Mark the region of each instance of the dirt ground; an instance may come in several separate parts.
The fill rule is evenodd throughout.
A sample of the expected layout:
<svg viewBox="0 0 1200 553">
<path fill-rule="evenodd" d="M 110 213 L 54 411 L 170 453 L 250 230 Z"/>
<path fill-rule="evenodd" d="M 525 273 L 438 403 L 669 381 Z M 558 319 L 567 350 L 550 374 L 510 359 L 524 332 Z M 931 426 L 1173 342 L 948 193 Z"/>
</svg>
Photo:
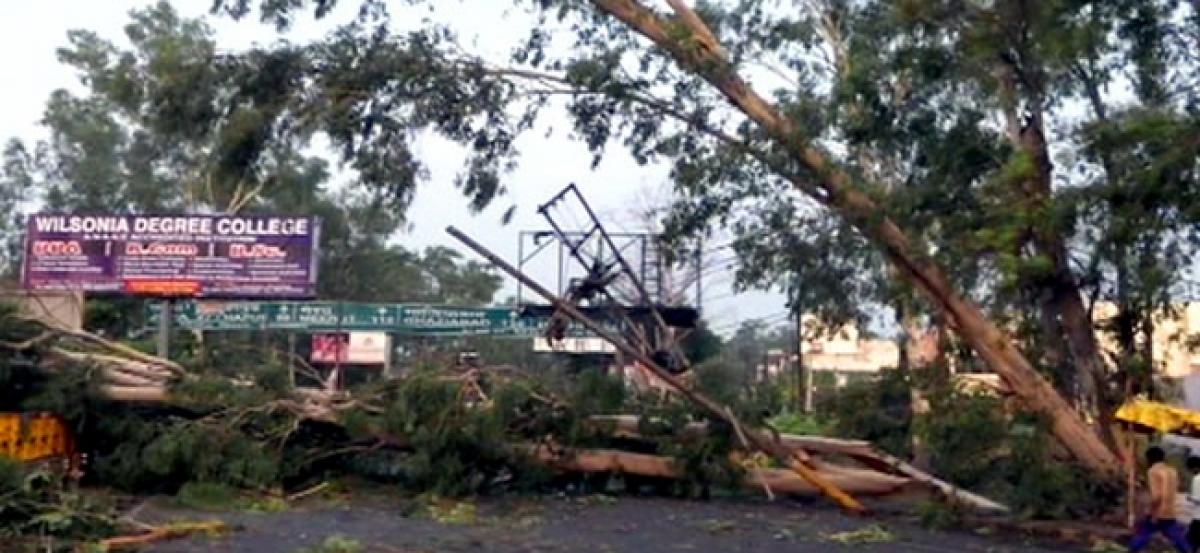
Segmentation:
<svg viewBox="0 0 1200 553">
<path fill-rule="evenodd" d="M 896 514 L 864 519 L 849 517 L 826 505 L 789 502 L 770 503 L 744 500 L 685 501 L 659 498 L 553 497 L 486 500 L 455 511 L 430 514 L 384 498 L 356 498 L 346 502 L 317 502 L 275 513 L 200 513 L 171 507 L 168 502 L 155 501 L 139 517 L 145 520 L 222 519 L 238 529 L 222 537 L 199 537 L 158 544 L 145 550 L 164 553 L 219 552 L 259 553 L 294 552 L 320 545 L 333 535 L 356 541 L 361 553 L 489 552 L 570 553 L 724 552 L 789 553 L 853 551 L 870 552 L 1042 552 L 1075 550 L 1062 545 L 1036 544 L 1021 536 L 985 534 L 969 531 L 930 531 Z"/>
</svg>

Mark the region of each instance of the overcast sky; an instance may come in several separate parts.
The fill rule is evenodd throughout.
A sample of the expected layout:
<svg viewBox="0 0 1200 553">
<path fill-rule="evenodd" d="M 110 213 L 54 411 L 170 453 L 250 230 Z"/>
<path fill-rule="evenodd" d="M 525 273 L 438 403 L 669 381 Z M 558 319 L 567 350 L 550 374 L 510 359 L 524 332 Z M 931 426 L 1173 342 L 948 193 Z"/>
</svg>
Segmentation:
<svg viewBox="0 0 1200 553">
<path fill-rule="evenodd" d="M 443 232 L 446 225 L 453 224 L 509 260 L 517 257 L 518 231 L 546 228 L 535 208 L 568 183 L 577 182 L 590 201 L 615 227 L 633 230 L 629 210 L 645 196 L 660 197 L 669 189 L 665 167 L 640 167 L 617 147 L 596 170 L 590 170 L 591 156 L 580 143 L 565 140 L 566 119 L 547 123 L 557 131 L 550 137 L 531 132 L 521 139 L 521 165 L 508 180 L 510 192 L 481 214 L 473 215 L 451 182 L 463 157 L 454 145 L 431 139 L 419 145 L 420 158 L 429 166 L 431 179 L 420 187 L 408 216 L 412 227 L 395 240 L 409 249 L 435 245 L 459 246 Z M 33 141 L 47 136 L 38 124 L 47 97 L 57 88 L 79 89 L 75 74 L 56 60 L 55 49 L 65 45 L 68 29 L 90 29 L 111 40 L 123 41 L 128 11 L 151 3 L 143 0 L 42 0 L 0 2 L 0 41 L 9 80 L 0 103 L 0 136 Z M 436 20 L 452 22 L 468 48 L 486 57 L 501 56 L 526 26 L 521 15 L 503 12 L 508 2 L 439 0 Z M 785 305 L 778 293 L 731 294 L 732 271 L 708 273 L 704 291 L 705 315 L 719 331 L 731 332 L 742 319 L 781 320 Z M 273 28 L 251 21 L 234 22 L 221 18 L 209 18 L 220 49 L 237 50 L 253 44 L 274 42 L 279 36 Z M 344 1 L 342 9 L 321 23 L 302 17 L 287 39 L 300 42 L 323 35 L 331 25 L 347 19 L 356 2 Z M 171 2 L 184 17 L 205 17 L 212 0 L 175 0 Z M 554 287 L 554 261 L 548 256 L 536 267 L 534 277 Z M 504 210 L 515 204 L 518 211 L 509 226 L 499 223 Z M 498 299 L 513 292 L 516 285 L 509 283 Z"/>
</svg>

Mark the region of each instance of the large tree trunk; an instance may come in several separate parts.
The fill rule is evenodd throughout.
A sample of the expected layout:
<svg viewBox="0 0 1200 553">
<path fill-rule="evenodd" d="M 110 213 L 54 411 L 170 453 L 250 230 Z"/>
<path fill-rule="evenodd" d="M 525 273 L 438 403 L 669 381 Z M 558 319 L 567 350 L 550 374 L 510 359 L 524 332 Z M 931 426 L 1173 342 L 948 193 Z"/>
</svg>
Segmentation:
<svg viewBox="0 0 1200 553">
<path fill-rule="evenodd" d="M 1061 235 L 1053 227 L 1031 228 L 1034 244 L 1039 252 L 1051 260 L 1052 270 L 1045 287 L 1050 293 L 1050 300 L 1044 307 L 1047 311 L 1043 316 L 1061 325 L 1071 359 L 1076 367 L 1074 378 L 1080 403 L 1087 410 L 1104 411 L 1108 407 L 1104 392 L 1104 375 L 1106 370 L 1097 342 L 1092 322 L 1083 303 L 1078 284 L 1070 265 L 1069 255 Z M 1053 166 L 1044 137 L 1042 114 L 1038 111 L 1027 114 L 1027 123 L 1022 127 L 1014 104 L 1006 110 L 1009 138 L 1013 146 L 1033 160 L 1035 172 L 1021 188 L 1027 203 L 1026 208 L 1035 213 L 1048 212 L 1053 201 L 1052 180 Z M 1015 77 L 1003 80 L 1010 96 L 1016 97 Z"/>
<path fill-rule="evenodd" d="M 914 250 L 908 237 L 875 201 L 853 184 L 852 177 L 831 161 L 824 152 L 806 142 L 802 130 L 770 104 L 737 75 L 710 31 L 699 22 L 687 17 L 677 19 L 690 28 L 691 35 L 681 40 L 678 33 L 671 30 L 676 23 L 668 23 L 655 12 L 632 0 L 590 0 L 596 8 L 618 19 L 668 52 L 686 69 L 699 75 L 724 94 L 728 101 L 762 129 L 805 170 L 799 174 L 761 152 L 748 152 L 789 180 L 800 190 L 837 213 L 875 243 L 904 277 L 910 283 L 950 317 L 957 331 L 1030 408 L 1045 415 L 1051 422 L 1055 435 L 1080 463 L 1105 477 L 1115 479 L 1120 477 L 1118 458 L 1014 346 L 1009 338 L 987 319 L 979 307 L 959 294 L 941 269 L 925 253 Z M 689 11 L 676 0 L 670 4 L 677 12 Z"/>
<path fill-rule="evenodd" d="M 931 488 L 952 502 L 959 502 L 981 511 L 1008 512 L 1008 507 L 986 498 L 959 488 L 891 455 L 877 451 L 870 442 L 817 436 L 781 434 L 778 439 L 786 447 L 816 455 L 844 456 L 874 470 L 903 476 L 918 484 Z M 593 416 L 589 420 L 612 435 L 617 437 L 641 439 L 641 418 L 633 415 L 611 415 L 607 416 Z M 697 422 L 684 426 L 677 437 L 682 440 L 696 440 L 708 436 L 709 425 Z M 818 468 L 826 469 L 837 466 L 825 463 Z"/>
<path fill-rule="evenodd" d="M 669 457 L 607 449 L 596 449 L 553 451 L 543 446 L 530 448 L 531 457 L 541 463 L 558 470 L 571 472 L 627 474 L 666 479 L 680 479 L 684 475 L 675 459 Z M 824 479 L 855 495 L 887 495 L 898 491 L 911 482 L 910 478 L 882 473 L 877 471 L 851 468 L 819 463 L 815 471 Z M 752 468 L 747 471 L 743 485 L 749 489 L 769 488 L 773 493 L 800 496 L 818 496 L 821 492 L 817 487 L 788 469 L 766 468 Z"/>
<path fill-rule="evenodd" d="M 1061 234 L 1053 226 L 1039 225 L 1030 229 L 1033 244 L 1040 253 L 1051 261 L 1051 272 L 1043 286 L 1050 294 L 1049 301 L 1043 305 L 1043 317 L 1052 326 L 1061 325 L 1070 358 L 1076 369 L 1073 375 L 1075 397 L 1083 411 L 1098 413 L 1101 421 L 1099 434 L 1110 450 L 1116 446 L 1109 432 L 1109 400 L 1106 393 L 1106 369 L 1091 319 L 1084 305 L 1077 280 L 1070 266 L 1069 254 Z M 1033 90 L 1022 115 L 1018 114 L 1017 98 L 1019 94 L 1017 60 L 1002 61 L 999 84 L 1006 91 L 1003 96 L 1010 99 L 1004 110 L 1009 142 L 1033 162 L 1034 173 L 1020 185 L 1025 204 L 1024 209 L 1049 216 L 1053 210 L 1053 167 L 1044 133 L 1044 121 L 1037 90 Z M 1058 337 L 1051 336 L 1051 344 L 1058 343 Z"/>
</svg>

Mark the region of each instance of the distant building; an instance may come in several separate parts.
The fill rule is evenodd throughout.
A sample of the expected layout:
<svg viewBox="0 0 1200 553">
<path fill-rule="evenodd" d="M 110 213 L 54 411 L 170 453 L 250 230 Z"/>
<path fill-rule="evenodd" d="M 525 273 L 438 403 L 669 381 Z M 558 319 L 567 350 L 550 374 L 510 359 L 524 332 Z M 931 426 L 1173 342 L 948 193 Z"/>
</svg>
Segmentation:
<svg viewBox="0 0 1200 553">
<path fill-rule="evenodd" d="M 1200 338 L 1200 302 L 1180 303 L 1173 309 L 1174 313 L 1161 313 L 1154 318 L 1153 347 L 1154 360 L 1161 376 L 1174 379 L 1182 378 L 1195 374 L 1200 374 L 1200 350 L 1193 350 L 1188 343 Z M 1117 305 L 1106 302 L 1098 302 L 1093 309 L 1093 320 L 1099 322 L 1113 318 L 1117 313 Z M 1115 355 L 1121 350 L 1110 332 L 1098 335 L 1101 348 Z"/>
<path fill-rule="evenodd" d="M 801 356 L 804 367 L 818 373 L 832 373 L 838 386 L 844 385 L 851 375 L 872 375 L 885 368 L 896 368 L 900 356 L 898 344 L 894 340 L 880 339 L 863 339 L 855 326 L 851 324 L 835 331 L 801 343 Z M 795 369 L 797 357 L 793 352 L 776 349 L 769 350 L 757 373 L 760 379 L 774 379 Z"/>
<path fill-rule="evenodd" d="M 885 368 L 896 367 L 899 363 L 899 346 L 894 340 L 862 339 L 857 329 L 851 324 L 834 333 L 803 342 L 800 347 L 804 366 L 816 372 L 826 372 L 834 374 L 840 386 L 849 375 L 874 374 Z M 1155 317 L 1153 339 L 1154 360 L 1161 376 L 1172 379 L 1180 379 L 1193 375 L 1200 379 L 1200 350 L 1189 347 L 1194 343 L 1200 345 L 1200 301 L 1179 304 L 1170 314 L 1165 312 Z M 795 369 L 796 355 L 790 350 L 775 349 L 768 352 L 757 371 L 759 379 L 774 379 Z M 1105 357 L 1108 362 L 1121 350 L 1110 332 L 1098 332 L 1097 336 L 1100 347 L 1111 355 Z M 1116 315 L 1117 308 L 1113 303 L 1098 302 L 1093 309 L 1094 322 L 1099 323 Z M 992 387 L 1002 386 L 997 375 L 987 373 L 959 375 L 976 384 Z"/>
</svg>

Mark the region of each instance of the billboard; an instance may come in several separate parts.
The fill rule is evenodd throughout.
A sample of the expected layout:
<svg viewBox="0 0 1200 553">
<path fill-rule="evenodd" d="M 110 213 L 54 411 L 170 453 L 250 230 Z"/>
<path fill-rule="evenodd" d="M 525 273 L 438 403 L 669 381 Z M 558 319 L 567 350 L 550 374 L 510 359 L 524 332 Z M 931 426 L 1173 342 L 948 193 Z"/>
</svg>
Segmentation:
<svg viewBox="0 0 1200 553">
<path fill-rule="evenodd" d="M 36 214 L 28 217 L 22 278 L 25 288 L 35 290 L 67 290 L 97 293 L 162 296 L 252 298 L 308 298 L 315 297 L 320 223 L 317 217 L 212 215 L 110 215 Z"/>
<path fill-rule="evenodd" d="M 330 364 L 347 362 L 348 338 L 347 334 L 314 334 L 311 339 L 311 348 L 310 361 L 313 363 L 326 363 Z"/>
<path fill-rule="evenodd" d="M 618 351 L 613 344 L 604 339 L 597 337 L 566 337 L 559 341 L 553 342 L 543 337 L 535 337 L 533 341 L 533 351 L 545 353 L 549 352 L 558 353 L 583 354 L 614 354 Z"/>
<path fill-rule="evenodd" d="M 329 364 L 340 363 L 370 365 L 386 365 L 390 351 L 390 337 L 387 333 L 377 332 L 352 332 L 337 334 L 317 334 L 312 336 L 312 346 L 310 360 L 314 363 L 322 363 Z"/>
</svg>

